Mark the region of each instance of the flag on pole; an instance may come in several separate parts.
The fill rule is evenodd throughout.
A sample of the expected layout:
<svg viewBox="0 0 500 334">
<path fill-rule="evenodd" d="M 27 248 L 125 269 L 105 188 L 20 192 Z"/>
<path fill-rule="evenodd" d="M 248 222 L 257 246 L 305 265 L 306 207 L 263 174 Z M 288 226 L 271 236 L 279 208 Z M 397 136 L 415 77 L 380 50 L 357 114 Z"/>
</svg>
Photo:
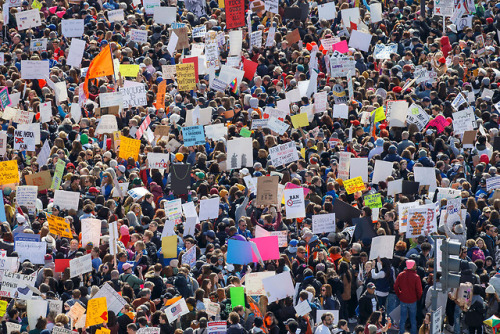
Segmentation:
<svg viewBox="0 0 500 334">
<path fill-rule="evenodd" d="M 143 134 L 149 126 L 151 122 L 150 115 L 148 114 L 140 126 L 136 133 L 136 138 L 139 139 L 141 138 Z"/>
<path fill-rule="evenodd" d="M 83 87 L 85 95 L 87 98 L 89 97 L 88 84 L 89 79 L 97 78 L 106 76 L 110 75 L 114 75 L 114 68 L 110 46 L 108 43 L 101 51 L 92 61 L 87 71 Z"/>
</svg>

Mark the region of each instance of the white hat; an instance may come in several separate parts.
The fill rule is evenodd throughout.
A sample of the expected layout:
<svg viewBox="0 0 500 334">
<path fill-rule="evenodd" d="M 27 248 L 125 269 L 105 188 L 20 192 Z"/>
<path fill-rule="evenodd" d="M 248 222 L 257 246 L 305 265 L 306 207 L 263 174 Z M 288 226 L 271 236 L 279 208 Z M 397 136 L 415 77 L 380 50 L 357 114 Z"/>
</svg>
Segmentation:
<svg viewBox="0 0 500 334">
<path fill-rule="evenodd" d="M 485 292 L 489 294 L 491 294 L 495 293 L 495 288 L 491 285 L 490 285 L 486 288 Z"/>
<path fill-rule="evenodd" d="M 16 213 L 16 220 L 18 223 L 19 224 L 24 224 L 26 222 L 26 218 L 22 215 L 18 213 L 17 215 Z"/>
</svg>

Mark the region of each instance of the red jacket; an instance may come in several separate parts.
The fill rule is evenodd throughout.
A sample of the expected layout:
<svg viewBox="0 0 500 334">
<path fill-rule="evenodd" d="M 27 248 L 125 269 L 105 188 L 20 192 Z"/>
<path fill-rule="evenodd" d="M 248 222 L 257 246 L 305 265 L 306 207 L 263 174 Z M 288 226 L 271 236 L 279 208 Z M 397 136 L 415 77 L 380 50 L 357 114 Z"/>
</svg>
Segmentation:
<svg viewBox="0 0 500 334">
<path fill-rule="evenodd" d="M 416 272 L 417 271 L 405 269 L 402 273 L 399 274 L 397 278 L 394 286 L 395 292 L 401 302 L 410 304 L 415 302 L 419 300 L 422 296 L 422 286 L 420 278 Z"/>
</svg>

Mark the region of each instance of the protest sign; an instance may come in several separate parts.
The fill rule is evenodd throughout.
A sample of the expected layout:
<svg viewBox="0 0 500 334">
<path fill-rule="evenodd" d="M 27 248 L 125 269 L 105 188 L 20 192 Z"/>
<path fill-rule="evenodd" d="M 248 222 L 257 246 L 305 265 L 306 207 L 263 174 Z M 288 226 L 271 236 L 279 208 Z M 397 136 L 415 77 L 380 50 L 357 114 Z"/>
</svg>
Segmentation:
<svg viewBox="0 0 500 334">
<path fill-rule="evenodd" d="M 303 301 L 296 304 L 298 305 L 295 305 L 295 310 L 298 316 L 301 317 L 307 314 L 312 311 L 311 307 L 310 307 L 308 299 Z"/>
<path fill-rule="evenodd" d="M 278 145 L 269 149 L 269 153 L 272 165 L 276 167 L 286 165 L 299 159 L 299 155 L 296 147 L 295 142 L 289 142 L 284 144 Z"/>
<path fill-rule="evenodd" d="M 148 168 L 153 169 L 166 169 L 170 160 L 170 154 L 168 153 L 148 153 L 147 156 L 148 164 Z"/>
<path fill-rule="evenodd" d="M 70 277 L 72 278 L 92 271 L 92 260 L 90 252 L 89 254 L 76 258 L 72 259 L 70 262 Z"/>
<path fill-rule="evenodd" d="M 290 189 L 285 189 L 284 193 L 285 201 L 286 217 L 290 219 L 295 218 L 300 218 L 305 217 L 305 208 L 304 193 L 302 188 L 294 188 Z"/>
<path fill-rule="evenodd" d="M 420 204 L 417 202 L 411 202 L 409 203 L 398 203 L 398 207 L 399 225 L 399 229 L 400 233 L 408 231 L 407 230 L 408 210 L 413 208 L 417 208 Z"/>
<path fill-rule="evenodd" d="M 32 39 L 30 42 L 30 51 L 35 52 L 39 52 L 48 50 L 47 49 L 47 38 L 40 38 L 38 39 Z"/>
<path fill-rule="evenodd" d="M 332 213 L 328 214 L 312 215 L 312 232 L 315 234 L 320 234 L 324 233 L 335 232 L 336 228 L 335 221 L 335 213 Z"/>
<path fill-rule="evenodd" d="M 87 306 L 86 327 L 97 325 L 104 323 L 107 323 L 108 319 L 108 311 L 106 299 L 104 296 L 99 298 L 93 298 L 89 300 Z"/>
<path fill-rule="evenodd" d="M 255 296 L 266 295 L 265 290 L 263 285 L 262 280 L 268 277 L 274 276 L 276 274 L 275 271 L 266 271 L 264 272 L 256 272 L 248 273 L 245 277 L 245 291 L 248 296 Z"/>
<path fill-rule="evenodd" d="M 93 218 L 87 218 L 81 220 L 82 235 L 82 246 L 85 247 L 89 242 L 92 243 L 93 247 L 98 247 L 100 244 L 101 224 L 101 220 Z"/>
<path fill-rule="evenodd" d="M 141 44 L 147 43 L 148 32 L 145 30 L 135 29 L 131 29 L 130 32 L 130 40 L 138 43 Z"/>
<path fill-rule="evenodd" d="M 38 186 L 18 186 L 16 189 L 16 198 L 17 206 L 26 206 L 26 207 L 30 213 L 34 214 L 36 210 L 36 202 L 38 190 Z"/>
<path fill-rule="evenodd" d="M 7 334 L 11 334 L 13 332 L 21 332 L 21 328 L 22 326 L 21 324 L 17 324 L 12 322 L 6 322 L 6 324 Z"/>
<path fill-rule="evenodd" d="M 84 19 L 70 19 L 66 20 L 65 19 L 61 20 L 62 25 L 61 27 L 62 35 L 67 38 L 74 37 L 82 37 L 84 33 Z"/>
<path fill-rule="evenodd" d="M 27 300 L 27 311 L 28 323 L 30 327 L 31 328 L 35 328 L 40 317 L 46 317 L 47 313 L 48 302 L 46 300 L 40 299 L 36 299 L 38 300 Z"/>
<path fill-rule="evenodd" d="M 257 178 L 257 190 L 256 205 L 269 205 L 278 204 L 279 200 L 278 199 L 278 190 L 279 176 L 262 176 Z"/>
<path fill-rule="evenodd" d="M 27 299 L 31 297 L 33 293 L 28 287 L 28 285 L 35 286 L 36 277 L 31 275 L 26 275 L 5 270 L 3 273 L 0 295 L 2 297 L 14 298 Z"/>
<path fill-rule="evenodd" d="M 408 210 L 408 222 L 406 234 L 407 238 L 413 238 L 417 237 L 421 235 L 429 235 L 433 232 L 437 232 L 437 219 L 438 207 L 433 203 L 422 206 L 416 208 L 412 208 Z"/>
<path fill-rule="evenodd" d="M 212 321 L 207 323 L 207 334 L 225 334 L 227 331 L 227 322 L 225 321 Z"/>
<path fill-rule="evenodd" d="M 351 47 L 357 49 L 361 51 L 368 52 L 370 45 L 372 37 L 372 35 L 368 33 L 365 33 L 357 30 L 353 30 L 351 33 L 351 37 L 349 40 L 349 47 Z M 358 9 L 359 11 L 359 8 L 355 8 Z"/>
<path fill-rule="evenodd" d="M 14 129 L 14 148 L 15 150 L 24 151 L 35 151 L 35 136 L 34 132 L 30 131 L 25 131 L 16 129 L 15 131 Z"/>
<path fill-rule="evenodd" d="M 188 91 L 196 89 L 196 85 L 197 79 L 195 75 L 195 65 L 192 63 L 186 63 L 182 64 L 177 64 L 176 67 L 177 82 L 179 91 Z"/>
<path fill-rule="evenodd" d="M 47 220 L 49 225 L 49 229 L 52 234 L 58 235 L 62 237 L 69 238 L 71 239 L 73 236 L 70 225 L 63 217 L 59 217 L 54 215 L 47 215 Z"/>
<path fill-rule="evenodd" d="M 4 88 L 0 90 L 0 100 L 1 106 L 4 110 L 5 108 L 6 107 L 12 105 L 9 94 L 8 89 L 9 88 L 5 87 Z"/>
<path fill-rule="evenodd" d="M 42 242 L 18 241 L 15 245 L 15 250 L 18 254 L 20 263 L 27 259 L 34 264 L 45 264 L 44 257 L 46 253 L 46 243 Z"/>
<path fill-rule="evenodd" d="M 200 202 L 200 206 L 199 217 L 200 221 L 217 218 L 219 215 L 219 209 L 220 197 L 214 197 L 216 198 L 212 198 L 201 200 Z"/>
<path fill-rule="evenodd" d="M 116 117 L 115 115 L 102 115 L 100 119 L 97 127 L 95 131 L 96 134 L 111 134 L 116 131 L 118 131 L 118 127 Z"/>
<path fill-rule="evenodd" d="M 145 85 L 143 83 L 137 82 L 128 81 L 126 80 L 123 87 L 119 88 L 122 93 L 123 101 L 123 105 L 125 108 L 136 107 L 147 105 L 147 100 L 146 96 L 147 92 Z"/>
<path fill-rule="evenodd" d="M 136 160 L 137 162 L 140 149 L 141 141 L 137 139 L 133 139 L 120 135 L 120 144 L 119 157 L 124 159 L 128 159 L 130 157 L 134 158 L 135 162 Z"/>
<path fill-rule="evenodd" d="M 293 297 L 295 294 L 295 292 L 291 276 L 289 270 L 284 272 L 273 276 L 267 277 L 262 279 L 262 283 L 266 292 L 268 298 L 268 302 L 271 303 L 275 301 L 278 301 L 287 297 Z"/>
<path fill-rule="evenodd" d="M 419 182 L 421 186 L 422 185 L 430 185 L 429 190 L 430 192 L 434 192 L 437 187 L 437 183 L 436 179 L 435 168 L 433 167 L 414 167 L 414 178 L 415 182 Z"/>
<path fill-rule="evenodd" d="M 107 305 L 109 311 L 113 311 L 117 315 L 127 303 L 123 297 L 115 291 L 115 289 L 109 284 L 107 283 L 102 285 L 98 292 L 95 294 L 93 298 L 98 298 L 105 297 Z"/>
<path fill-rule="evenodd" d="M 19 183 L 19 176 L 18 165 L 16 160 L 11 160 L 9 161 L 4 161 L 0 162 L 0 185 L 15 183 Z"/>
<path fill-rule="evenodd" d="M 24 79 L 44 79 L 49 76 L 49 61 L 25 60 L 21 60 L 21 77 Z"/>
<path fill-rule="evenodd" d="M 420 132 L 421 131 L 425 128 L 425 127 L 429 121 L 430 117 L 420 106 L 414 103 L 408 108 L 408 110 L 406 118 L 407 123 L 412 124 L 416 124 Z"/>
<path fill-rule="evenodd" d="M 500 188 L 500 176 L 494 176 L 496 177 L 491 177 L 487 179 L 486 180 L 486 188 L 488 192 L 492 190 Z"/>
<path fill-rule="evenodd" d="M 387 101 L 386 117 L 389 122 L 389 127 L 404 127 L 408 112 L 408 102 L 404 101 Z"/>
<path fill-rule="evenodd" d="M 120 22 L 124 20 L 124 13 L 123 9 L 118 9 L 114 10 L 108 10 L 107 13 L 108 17 L 108 21 L 113 22 Z M 156 11 L 155 12 L 156 14 Z"/>
<path fill-rule="evenodd" d="M 358 191 L 361 191 L 365 189 L 365 185 L 363 181 L 361 176 L 352 179 L 344 180 L 343 183 L 345 189 L 348 194 L 352 194 Z"/>
<path fill-rule="evenodd" d="M 362 178 L 363 182 L 368 183 L 368 159 L 366 158 L 351 158 L 350 165 L 350 170 L 349 174 L 351 179 L 359 176 Z"/>
<path fill-rule="evenodd" d="M 46 190 L 50 188 L 51 186 L 52 181 L 50 171 L 46 170 L 38 173 L 33 174 L 29 174 L 25 176 L 26 184 L 38 187 L 38 191 Z"/>
<path fill-rule="evenodd" d="M 236 169 L 244 167 L 253 167 L 253 153 L 252 138 L 237 138 L 232 140 L 227 141 L 227 169 Z"/>
<path fill-rule="evenodd" d="M 17 12 L 15 15 L 18 30 L 24 30 L 37 27 L 41 25 L 41 22 L 40 11 L 36 9 L 32 9 L 30 10 Z"/>
<path fill-rule="evenodd" d="M 168 308 L 165 311 L 169 323 L 173 322 L 183 315 L 189 313 L 189 310 L 185 301 L 184 297 L 173 304 Z"/>
<path fill-rule="evenodd" d="M 392 245 L 394 245 L 395 241 L 395 235 L 383 236 L 378 236 L 372 239 L 372 242 L 370 252 L 369 260 L 373 260 L 379 258 L 377 257 L 391 259 L 393 258 L 393 249 Z"/>
<path fill-rule="evenodd" d="M 382 198 L 381 200 L 382 195 L 380 194 L 370 194 L 372 195 L 367 195 L 364 197 L 365 205 L 373 209 L 374 208 L 381 208 L 382 206 Z"/>
<path fill-rule="evenodd" d="M 66 210 L 70 210 L 72 209 L 76 211 L 78 210 L 78 208 L 80 197 L 80 193 L 78 192 L 60 190 L 56 190 L 54 194 L 54 205 L 59 205 L 61 209 Z"/>
<path fill-rule="evenodd" d="M 228 30 L 237 28 L 245 26 L 245 4 L 243 0 L 224 0 L 226 16 L 226 27 Z"/>
<path fill-rule="evenodd" d="M 188 147 L 190 146 L 203 145 L 205 144 L 205 140 L 204 129 L 202 125 L 198 126 L 183 127 L 182 130 L 182 134 L 184 141 L 184 146 Z"/>
<path fill-rule="evenodd" d="M 323 20 L 323 19 L 327 20 L 331 20 L 335 19 L 337 14 L 336 9 L 336 3 L 332 1 L 333 2 L 329 2 L 317 5 L 318 11 L 319 20 Z"/>
<path fill-rule="evenodd" d="M 55 168 L 54 176 L 52 180 L 52 183 L 50 188 L 54 190 L 58 190 L 60 186 L 66 164 L 64 160 L 62 159 L 58 159 Z"/>
</svg>

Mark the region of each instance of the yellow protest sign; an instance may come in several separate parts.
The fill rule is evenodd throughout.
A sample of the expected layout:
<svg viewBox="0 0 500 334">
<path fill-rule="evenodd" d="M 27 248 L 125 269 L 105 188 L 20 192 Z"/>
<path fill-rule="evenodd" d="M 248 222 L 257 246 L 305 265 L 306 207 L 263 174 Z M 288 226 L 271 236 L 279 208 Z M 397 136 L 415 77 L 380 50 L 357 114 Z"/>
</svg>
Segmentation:
<svg viewBox="0 0 500 334">
<path fill-rule="evenodd" d="M 8 304 L 8 302 L 3 300 L 0 300 L 0 317 L 1 317 L 5 315 Z"/>
<path fill-rule="evenodd" d="M 188 63 L 184 64 L 176 64 L 177 82 L 179 91 L 187 91 L 196 89 L 196 84 L 195 67 L 193 63 Z"/>
<path fill-rule="evenodd" d="M 32 3 L 31 8 L 41 10 L 42 6 L 42 3 L 37 0 L 34 0 Z"/>
<path fill-rule="evenodd" d="M 294 128 L 296 128 L 305 127 L 309 125 L 308 116 L 307 118 L 307 113 L 301 113 L 299 114 L 298 114 L 291 116 L 291 120 Z"/>
<path fill-rule="evenodd" d="M 103 327 L 101 329 L 97 329 L 95 333 L 96 334 L 109 334 L 112 332 L 108 329 Z"/>
<path fill-rule="evenodd" d="M 8 161 L 0 162 L 0 185 L 14 183 L 19 183 L 19 176 L 18 165 L 16 160 L 12 160 Z"/>
<path fill-rule="evenodd" d="M 120 64 L 119 69 L 120 72 L 123 77 L 136 77 L 139 71 L 140 71 L 140 67 L 139 65 L 129 64 Z"/>
<path fill-rule="evenodd" d="M 130 157 L 134 158 L 135 161 L 138 161 L 138 156 L 139 154 L 141 141 L 137 139 L 133 139 L 120 135 L 120 142 L 119 157 L 125 159 L 125 160 L 129 158 Z"/>
<path fill-rule="evenodd" d="M 162 238 L 162 247 L 163 257 L 166 258 L 177 258 L 177 236 L 175 235 L 173 236 L 167 236 Z"/>
<path fill-rule="evenodd" d="M 49 232 L 62 237 L 69 238 L 73 238 L 73 233 L 72 235 L 70 224 L 66 222 L 64 218 L 52 215 L 47 215 L 47 219 L 49 226 Z"/>
<path fill-rule="evenodd" d="M 107 306 L 106 297 L 102 297 L 98 298 L 93 298 L 88 301 L 87 310 L 86 322 L 85 326 L 88 327 L 104 323 L 107 323 L 108 319 Z"/>
<path fill-rule="evenodd" d="M 358 177 L 346 180 L 343 181 L 344 187 L 349 195 L 359 191 L 365 190 L 365 185 L 363 181 L 361 176 L 358 176 Z"/>
<path fill-rule="evenodd" d="M 386 119 L 386 116 L 383 107 L 380 107 L 376 109 L 371 113 L 371 115 L 375 114 L 374 121 L 374 123 L 382 121 Z"/>
</svg>

